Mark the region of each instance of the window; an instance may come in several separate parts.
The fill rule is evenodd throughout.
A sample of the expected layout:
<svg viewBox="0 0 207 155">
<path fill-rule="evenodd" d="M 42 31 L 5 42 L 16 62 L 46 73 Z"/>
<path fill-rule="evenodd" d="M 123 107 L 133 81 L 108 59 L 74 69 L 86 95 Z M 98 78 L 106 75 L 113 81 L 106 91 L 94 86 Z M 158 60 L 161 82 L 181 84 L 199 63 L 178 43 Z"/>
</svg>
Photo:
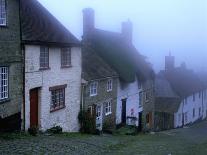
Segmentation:
<svg viewBox="0 0 207 155">
<path fill-rule="evenodd" d="M 188 119 L 188 113 L 186 112 L 184 113 L 185 123 L 187 123 Z"/>
<path fill-rule="evenodd" d="M 3 100 L 8 98 L 8 67 L 0 67 L 0 100 Z"/>
<path fill-rule="evenodd" d="M 199 116 L 201 116 L 201 107 L 199 107 Z"/>
<path fill-rule="evenodd" d="M 141 89 L 142 88 L 142 84 L 139 80 L 138 82 L 138 89 Z"/>
<path fill-rule="evenodd" d="M 180 124 L 181 120 L 181 114 L 179 114 L 178 117 L 178 121 Z"/>
<path fill-rule="evenodd" d="M 61 109 L 65 107 L 65 88 L 68 86 L 66 85 L 62 85 L 60 86 L 50 87 L 49 89 L 51 92 L 51 99 L 50 110 L 51 112 Z"/>
<path fill-rule="evenodd" d="M 112 91 L 113 84 L 112 83 L 112 79 L 109 79 L 107 82 L 107 92 Z"/>
<path fill-rule="evenodd" d="M 111 110 L 111 101 L 107 102 L 105 104 L 105 115 L 108 115 L 112 113 Z"/>
<path fill-rule="evenodd" d="M 151 92 L 147 91 L 145 93 L 145 101 L 148 102 L 150 98 L 150 93 Z"/>
<path fill-rule="evenodd" d="M 44 46 L 41 46 L 40 49 L 40 69 L 48 69 L 49 67 L 49 48 Z"/>
<path fill-rule="evenodd" d="M 195 116 L 195 108 L 193 108 L 193 119 Z"/>
<path fill-rule="evenodd" d="M 92 82 L 90 85 L 90 96 L 94 96 L 98 94 L 97 93 L 98 82 Z"/>
<path fill-rule="evenodd" d="M 0 26 L 6 26 L 6 0 L 0 0 Z"/>
<path fill-rule="evenodd" d="M 195 94 L 193 94 L 193 101 L 195 101 Z"/>
<path fill-rule="evenodd" d="M 71 49 L 69 48 L 62 48 L 61 51 L 61 67 L 70 67 L 71 65 Z"/>
<path fill-rule="evenodd" d="M 142 92 L 139 92 L 139 107 L 142 107 Z"/>
</svg>

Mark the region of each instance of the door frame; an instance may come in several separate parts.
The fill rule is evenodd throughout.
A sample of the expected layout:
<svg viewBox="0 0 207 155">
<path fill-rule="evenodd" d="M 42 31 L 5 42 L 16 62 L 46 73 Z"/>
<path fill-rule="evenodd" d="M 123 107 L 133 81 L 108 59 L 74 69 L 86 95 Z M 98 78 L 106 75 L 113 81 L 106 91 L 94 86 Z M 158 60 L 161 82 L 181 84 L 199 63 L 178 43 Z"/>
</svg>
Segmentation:
<svg viewBox="0 0 207 155">
<path fill-rule="evenodd" d="M 121 124 L 126 125 L 126 114 L 127 116 L 126 110 L 127 102 L 127 98 L 125 98 L 121 100 L 122 105 L 121 116 Z M 125 105 L 123 108 L 124 103 Z M 125 107 L 125 108 L 124 109 L 124 107 Z"/>
<path fill-rule="evenodd" d="M 38 127 L 39 125 L 39 87 L 37 88 L 33 88 L 29 90 L 29 96 L 30 110 L 30 116 L 29 114 L 30 118 L 30 128 L 33 127 Z M 37 93 L 35 94 L 36 98 L 36 105 L 31 106 L 32 102 L 31 101 L 31 96 L 32 92 Z M 37 115 L 35 116 L 34 116 L 36 120 L 36 122 L 34 123 L 32 123 L 33 119 L 32 121 L 32 115 Z M 32 111 L 35 110 L 30 108 L 34 106 L 36 106 L 36 111 Z M 33 125 L 34 124 L 36 125 Z"/>
<path fill-rule="evenodd" d="M 98 130 L 102 131 L 103 123 L 103 104 L 99 104 L 101 105 L 96 105 L 96 129 L 100 129 Z M 100 114 L 99 119 L 100 123 L 100 127 L 97 127 L 97 122 L 98 124 L 97 117 L 97 111 L 99 107 L 100 109 Z"/>
</svg>

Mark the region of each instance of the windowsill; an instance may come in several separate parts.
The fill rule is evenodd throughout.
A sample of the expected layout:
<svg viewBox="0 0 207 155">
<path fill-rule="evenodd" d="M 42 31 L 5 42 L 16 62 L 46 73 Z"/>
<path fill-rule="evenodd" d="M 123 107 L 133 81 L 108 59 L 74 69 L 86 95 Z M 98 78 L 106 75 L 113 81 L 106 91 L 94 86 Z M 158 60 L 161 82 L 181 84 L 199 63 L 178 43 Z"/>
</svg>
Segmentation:
<svg viewBox="0 0 207 155">
<path fill-rule="evenodd" d="M 113 90 L 107 90 L 107 92 L 111 92 Z"/>
<path fill-rule="evenodd" d="M 72 66 L 73 65 L 68 65 L 66 66 L 61 66 L 61 68 L 64 68 L 62 69 L 67 68 L 71 68 Z"/>
<path fill-rule="evenodd" d="M 65 108 L 67 106 L 65 106 L 51 110 L 50 109 L 50 113 L 60 110 Z"/>
<path fill-rule="evenodd" d="M 1 28 L 5 28 L 8 27 L 6 23 L 5 25 L 0 25 Z"/>
<path fill-rule="evenodd" d="M 90 98 L 91 97 L 97 96 L 97 94 L 90 94 Z"/>
<path fill-rule="evenodd" d="M 39 68 L 40 71 L 49 70 L 50 70 L 50 67 L 46 67 L 48 68 Z"/>
<path fill-rule="evenodd" d="M 113 114 L 111 113 L 113 112 L 109 112 L 104 115 L 106 116 Z"/>
<path fill-rule="evenodd" d="M 8 98 L 6 99 L 4 99 L 0 100 L 0 104 L 2 104 L 10 101 L 10 99 Z"/>
</svg>

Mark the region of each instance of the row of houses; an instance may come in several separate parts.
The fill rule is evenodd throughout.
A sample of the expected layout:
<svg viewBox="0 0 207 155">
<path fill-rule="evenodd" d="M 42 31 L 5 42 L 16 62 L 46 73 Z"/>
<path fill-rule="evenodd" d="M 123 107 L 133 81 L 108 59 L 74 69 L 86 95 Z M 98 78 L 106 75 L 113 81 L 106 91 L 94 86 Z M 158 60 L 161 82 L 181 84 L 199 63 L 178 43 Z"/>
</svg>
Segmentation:
<svg viewBox="0 0 207 155">
<path fill-rule="evenodd" d="M 55 126 L 61 126 L 64 131 L 73 132 L 79 131 L 80 125 L 79 126 L 78 116 L 80 109 L 84 109 L 91 113 L 95 113 L 96 117 L 96 127 L 102 131 L 104 123 L 110 122 L 111 127 L 121 124 L 135 125 L 141 130 L 144 128 L 157 131 L 182 126 L 206 117 L 207 105 L 206 90 L 193 72 L 188 70 L 184 66 L 177 68 L 174 67 L 174 57 L 170 56 L 166 57 L 166 68 L 156 75 L 150 65 L 134 46 L 132 42 L 133 25 L 129 20 L 122 23 L 122 31 L 118 33 L 97 29 L 95 26 L 95 14 L 93 9 L 88 8 L 83 10 L 83 32 L 82 41 L 80 41 L 70 32 L 51 14 L 36 0 L 0 0 L 0 113 L 0 131 L 13 130 L 19 129 L 27 130 L 31 127 L 37 127 L 43 131 Z"/>
</svg>

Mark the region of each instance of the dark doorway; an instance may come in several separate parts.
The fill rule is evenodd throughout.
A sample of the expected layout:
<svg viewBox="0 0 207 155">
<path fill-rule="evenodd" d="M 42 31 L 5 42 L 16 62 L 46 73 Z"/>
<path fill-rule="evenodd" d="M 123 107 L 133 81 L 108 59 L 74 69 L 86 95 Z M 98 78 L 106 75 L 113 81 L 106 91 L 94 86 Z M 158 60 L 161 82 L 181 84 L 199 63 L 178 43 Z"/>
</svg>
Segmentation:
<svg viewBox="0 0 207 155">
<path fill-rule="evenodd" d="M 126 123 L 126 103 L 127 99 L 122 99 L 122 124 L 125 125 Z"/>
<path fill-rule="evenodd" d="M 142 131 L 142 112 L 139 112 L 139 118 L 138 131 Z"/>
<path fill-rule="evenodd" d="M 38 90 L 37 88 L 35 89 L 30 90 L 30 127 L 38 127 Z"/>
</svg>

